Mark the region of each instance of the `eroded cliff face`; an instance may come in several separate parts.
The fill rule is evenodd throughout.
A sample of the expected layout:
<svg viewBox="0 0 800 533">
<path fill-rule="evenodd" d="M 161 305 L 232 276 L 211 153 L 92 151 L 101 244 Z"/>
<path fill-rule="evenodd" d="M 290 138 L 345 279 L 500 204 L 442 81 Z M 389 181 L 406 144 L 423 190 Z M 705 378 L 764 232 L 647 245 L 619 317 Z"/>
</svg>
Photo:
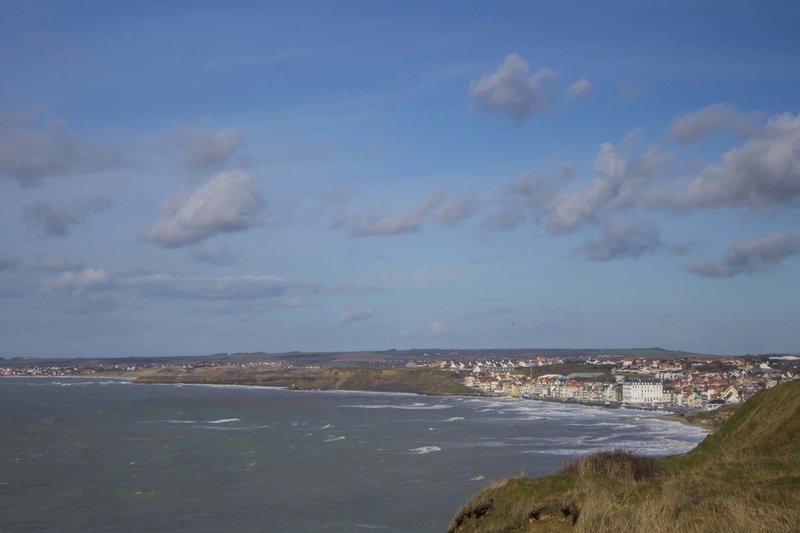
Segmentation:
<svg viewBox="0 0 800 533">
<path fill-rule="evenodd" d="M 300 369 L 292 370 L 275 370 L 224 366 L 194 369 L 168 368 L 136 379 L 134 383 L 170 383 L 223 384 L 253 385 L 286 387 L 295 390 L 344 390 L 411 393 L 445 395 L 452 394 L 475 394 L 475 390 L 458 382 L 456 375 L 450 372 L 432 369 L 387 368 L 383 369 L 361 368 L 330 368 L 319 370 Z"/>
</svg>

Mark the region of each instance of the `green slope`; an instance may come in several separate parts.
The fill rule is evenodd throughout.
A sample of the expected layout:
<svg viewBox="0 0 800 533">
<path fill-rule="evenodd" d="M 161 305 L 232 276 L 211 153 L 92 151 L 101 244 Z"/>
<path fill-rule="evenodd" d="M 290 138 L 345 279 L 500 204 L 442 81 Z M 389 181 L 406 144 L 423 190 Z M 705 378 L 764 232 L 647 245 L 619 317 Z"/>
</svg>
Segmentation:
<svg viewBox="0 0 800 533">
<path fill-rule="evenodd" d="M 458 512 L 449 528 L 450 532 L 621 532 L 800 532 L 800 381 L 793 381 L 755 395 L 714 434 L 709 436 L 694 450 L 687 454 L 654 460 L 625 453 L 602 453 L 579 460 L 563 469 L 561 474 L 536 479 L 518 478 L 496 483 L 480 492 Z"/>
<path fill-rule="evenodd" d="M 254 368 L 242 368 L 234 366 L 223 366 L 194 369 L 168 368 L 137 378 L 134 383 L 224 384 L 286 387 L 297 390 L 343 390 L 411 393 L 439 395 L 464 394 L 475 394 L 475 390 L 460 383 L 457 375 L 451 372 L 435 369 L 390 368 L 329 368 L 317 370 L 307 369 L 281 369 L 277 370 Z"/>
</svg>

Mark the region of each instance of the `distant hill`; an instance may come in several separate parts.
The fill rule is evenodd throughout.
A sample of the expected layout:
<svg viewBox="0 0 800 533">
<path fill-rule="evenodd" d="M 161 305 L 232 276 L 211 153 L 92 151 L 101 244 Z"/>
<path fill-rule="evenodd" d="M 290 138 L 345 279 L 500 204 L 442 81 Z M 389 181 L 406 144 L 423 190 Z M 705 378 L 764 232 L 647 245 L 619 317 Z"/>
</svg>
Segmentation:
<svg viewBox="0 0 800 533">
<path fill-rule="evenodd" d="M 295 369 L 271 370 L 229 366 L 196 369 L 166 368 L 138 377 L 134 383 L 152 383 L 217 384 L 286 387 L 295 390 L 340 390 L 413 393 L 437 395 L 466 394 L 476 394 L 475 390 L 458 382 L 455 373 L 434 369 L 384 368 L 380 369 L 364 368 L 328 368 L 320 370 Z"/>
<path fill-rule="evenodd" d="M 648 533 L 725 532 L 800 532 L 800 379 L 755 394 L 716 432 L 687 454 L 656 459 L 641 457 L 623 450 L 610 450 L 592 454 L 564 466 L 558 474 L 536 479 L 521 477 L 497 482 L 479 493 L 459 511 L 450 525 L 448 532 L 644 532 Z"/>
<path fill-rule="evenodd" d="M 716 355 L 702 354 L 656 348 L 595 348 L 591 349 L 535 348 L 503 349 L 485 348 L 475 349 L 429 348 L 425 349 L 361 351 L 301 352 L 297 351 L 278 353 L 259 352 L 239 353 L 220 353 L 208 355 L 194 355 L 149 357 L 145 356 L 98 358 L 77 358 L 73 357 L 55 358 L 14 357 L 0 360 L 0 366 L 27 366 L 31 365 L 52 366 L 62 366 L 76 364 L 112 365 L 117 364 L 138 365 L 156 363 L 243 363 L 261 361 L 289 362 L 306 365 L 342 366 L 365 366 L 369 365 L 390 366 L 402 365 L 410 361 L 420 361 L 452 358 L 462 360 L 470 360 L 486 358 L 514 358 L 544 356 L 573 357 L 604 355 L 656 358 L 704 356 L 702 357 L 720 357 Z"/>
</svg>

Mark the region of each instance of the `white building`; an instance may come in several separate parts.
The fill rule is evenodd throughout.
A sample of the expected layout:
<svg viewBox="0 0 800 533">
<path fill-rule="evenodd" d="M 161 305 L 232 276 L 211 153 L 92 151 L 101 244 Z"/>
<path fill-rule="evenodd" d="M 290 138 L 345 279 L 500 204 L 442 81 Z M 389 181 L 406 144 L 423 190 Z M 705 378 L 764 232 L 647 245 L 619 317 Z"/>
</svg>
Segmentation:
<svg viewBox="0 0 800 533">
<path fill-rule="evenodd" d="M 657 403 L 663 401 L 663 384 L 659 381 L 623 381 L 622 386 L 621 401 L 625 403 Z"/>
</svg>

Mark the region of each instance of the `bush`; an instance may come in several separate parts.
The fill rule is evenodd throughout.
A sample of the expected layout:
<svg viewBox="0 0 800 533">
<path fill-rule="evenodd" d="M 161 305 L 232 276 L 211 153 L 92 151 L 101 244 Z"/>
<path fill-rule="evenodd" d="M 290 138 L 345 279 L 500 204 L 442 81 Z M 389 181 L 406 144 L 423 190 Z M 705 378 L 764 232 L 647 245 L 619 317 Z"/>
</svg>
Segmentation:
<svg viewBox="0 0 800 533">
<path fill-rule="evenodd" d="M 609 450 L 603 450 L 586 455 L 568 463 L 561 467 L 558 474 L 575 474 L 579 475 L 594 474 L 603 474 L 612 479 L 623 481 L 644 481 L 652 479 L 660 475 L 662 470 L 655 460 L 640 455 L 636 452 L 623 448 L 618 448 Z"/>
</svg>

